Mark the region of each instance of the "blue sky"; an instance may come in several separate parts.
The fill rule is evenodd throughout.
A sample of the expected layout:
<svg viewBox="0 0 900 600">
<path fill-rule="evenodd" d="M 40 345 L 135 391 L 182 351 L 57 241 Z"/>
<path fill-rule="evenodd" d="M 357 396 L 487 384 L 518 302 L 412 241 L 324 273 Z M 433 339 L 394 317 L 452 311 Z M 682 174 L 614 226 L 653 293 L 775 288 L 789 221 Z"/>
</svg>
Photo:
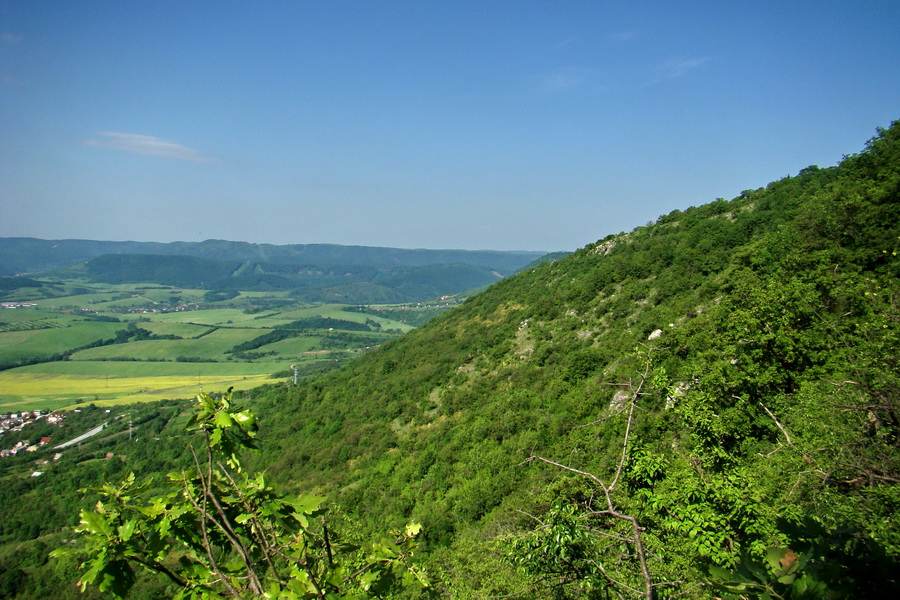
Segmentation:
<svg viewBox="0 0 900 600">
<path fill-rule="evenodd" d="M 427 248 L 571 250 L 678 209 L 736 195 L 812 165 L 828 166 L 861 149 L 877 128 L 900 118 L 900 3 L 895 0 L 747 2 L 326 1 L 86 1 L 0 0 L 0 236 L 155 241 L 222 239 L 267 243 L 328 243 Z"/>
</svg>

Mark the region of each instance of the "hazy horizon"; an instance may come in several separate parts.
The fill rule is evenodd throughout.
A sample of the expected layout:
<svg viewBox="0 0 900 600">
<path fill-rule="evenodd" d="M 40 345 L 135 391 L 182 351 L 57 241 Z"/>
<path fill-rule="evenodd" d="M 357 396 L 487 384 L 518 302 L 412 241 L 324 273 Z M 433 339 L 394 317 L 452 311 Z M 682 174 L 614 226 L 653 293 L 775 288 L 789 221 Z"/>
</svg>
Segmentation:
<svg viewBox="0 0 900 600">
<path fill-rule="evenodd" d="M 566 249 L 562 248 L 552 249 L 517 249 L 499 250 L 492 248 L 457 248 L 382 246 L 349 243 L 345 244 L 322 242 L 307 243 L 301 242 L 278 244 L 267 242 L 258 242 L 243 240 L 236 240 L 217 238 L 209 238 L 202 240 L 175 240 L 162 242 L 151 239 L 96 239 L 65 237 L 55 238 L 45 238 L 33 236 L 0 236 L 0 239 L 33 239 L 50 242 L 71 241 L 78 241 L 124 243 L 193 244 L 208 242 L 244 243 L 254 245 L 290 246 L 294 245 L 305 246 L 335 246 L 385 248 L 389 249 L 406 250 L 466 251 L 477 252 L 545 253 L 564 252 L 571 252 L 578 248 Z"/>
</svg>

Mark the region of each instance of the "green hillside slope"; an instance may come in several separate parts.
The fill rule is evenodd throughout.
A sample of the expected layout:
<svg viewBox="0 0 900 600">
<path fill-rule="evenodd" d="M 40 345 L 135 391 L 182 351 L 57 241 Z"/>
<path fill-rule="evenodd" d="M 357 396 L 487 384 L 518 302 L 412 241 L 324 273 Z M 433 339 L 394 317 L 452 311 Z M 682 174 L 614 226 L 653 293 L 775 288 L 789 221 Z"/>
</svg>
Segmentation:
<svg viewBox="0 0 900 600">
<path fill-rule="evenodd" d="M 671 213 L 654 224 L 601 240 L 565 258 L 503 281 L 422 328 L 367 355 L 340 372 L 258 397 L 268 469 L 289 486 L 323 491 L 363 523 L 423 521 L 432 560 L 449 596 L 517 598 L 635 596 L 706 598 L 732 590 L 739 597 L 784 597 L 788 586 L 810 590 L 808 597 L 880 597 L 897 586 L 900 531 L 895 517 L 900 499 L 898 312 L 900 293 L 900 126 L 894 125 L 836 168 L 812 168 L 739 197 Z"/>
</svg>

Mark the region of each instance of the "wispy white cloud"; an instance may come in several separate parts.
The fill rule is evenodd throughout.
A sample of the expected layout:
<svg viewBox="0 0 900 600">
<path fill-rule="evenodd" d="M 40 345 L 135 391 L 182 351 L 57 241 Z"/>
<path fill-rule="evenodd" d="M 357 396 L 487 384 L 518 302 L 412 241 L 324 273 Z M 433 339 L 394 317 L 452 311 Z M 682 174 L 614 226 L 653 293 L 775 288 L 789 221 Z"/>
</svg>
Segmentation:
<svg viewBox="0 0 900 600">
<path fill-rule="evenodd" d="M 540 80 L 540 85 L 542 93 L 549 95 L 555 94 L 571 90 L 582 86 L 586 84 L 591 80 L 592 74 L 591 70 L 583 68 L 573 67 L 565 67 L 544 75 Z"/>
<path fill-rule="evenodd" d="M 5 44 L 15 44 L 22 40 L 24 36 L 22 34 L 18 34 L 6 31 L 0 32 L 0 43 Z M 9 74 L 5 73 L 2 76 L 2 81 L 4 85 L 13 86 L 21 86 L 25 83 L 20 79 Z"/>
<path fill-rule="evenodd" d="M 634 32 L 628 31 L 622 31 L 609 35 L 608 39 L 615 42 L 624 42 L 629 41 L 635 37 Z"/>
<path fill-rule="evenodd" d="M 87 146 L 109 148 L 140 155 L 150 156 L 196 162 L 211 162 L 215 160 L 205 156 L 197 150 L 177 143 L 163 140 L 153 136 L 119 132 L 102 132 L 95 132 L 97 137 L 82 142 Z"/>
<path fill-rule="evenodd" d="M 709 61 L 709 57 L 693 58 L 674 57 L 664 62 L 659 68 L 663 78 L 675 78 L 680 77 L 704 64 Z"/>
</svg>

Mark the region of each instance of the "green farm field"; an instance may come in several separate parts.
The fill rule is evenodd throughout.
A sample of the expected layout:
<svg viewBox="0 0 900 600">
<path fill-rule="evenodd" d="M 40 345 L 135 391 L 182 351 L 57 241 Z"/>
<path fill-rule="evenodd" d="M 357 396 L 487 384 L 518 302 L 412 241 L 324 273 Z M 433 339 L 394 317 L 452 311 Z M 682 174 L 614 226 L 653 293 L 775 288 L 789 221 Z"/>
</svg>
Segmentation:
<svg viewBox="0 0 900 600">
<path fill-rule="evenodd" d="M 66 315 L 62 315 L 35 311 L 6 311 L 7 313 L 14 312 L 19 313 L 10 315 L 0 323 L 0 333 L 20 331 L 29 331 L 42 329 L 61 328 L 71 323 L 74 319 Z"/>
<path fill-rule="evenodd" d="M 89 293 L 34 300 L 37 305 L 0 312 L 0 412 L 42 408 L 68 408 L 89 403 L 104 405 L 193 397 L 200 391 L 224 391 L 231 387 L 239 390 L 288 379 L 292 364 L 316 373 L 339 366 L 352 357 L 414 328 L 410 323 L 346 305 L 291 303 L 284 293 L 243 292 L 229 300 L 204 302 L 206 291 L 171 288 L 150 288 L 133 285 L 95 285 Z"/>
<path fill-rule="evenodd" d="M 285 369 L 284 363 L 278 360 L 247 362 L 205 362 L 199 363 L 177 362 L 106 361 L 83 361 L 69 360 L 36 364 L 0 372 L 0 382 L 9 374 L 25 374 L 36 375 L 40 374 L 81 375 L 102 379 L 107 376 L 114 377 L 123 377 L 192 376 L 196 378 L 206 376 L 238 376 L 263 375 Z"/>
<path fill-rule="evenodd" d="M 155 335 L 172 335 L 184 338 L 192 338 L 200 336 L 209 332 L 211 328 L 209 326 L 178 322 L 162 321 L 153 321 L 138 323 L 141 327 L 150 331 Z"/>
<path fill-rule="evenodd" d="M 174 360 L 179 356 L 195 357 L 212 360 L 227 360 L 225 352 L 234 346 L 259 336 L 262 332 L 258 329 L 222 329 L 217 329 L 198 339 L 154 340 L 139 341 L 87 349 L 74 353 L 71 359 L 78 360 L 121 360 L 126 359 L 149 360 Z"/>
<path fill-rule="evenodd" d="M 304 355 L 321 351 L 319 344 L 320 338 L 317 336 L 299 336 L 270 344 L 268 348 L 281 354 L 294 355 Z"/>
<path fill-rule="evenodd" d="M 114 323 L 81 321 L 66 323 L 63 327 L 5 332 L 0 334 L 0 363 L 23 357 L 33 357 L 50 356 L 100 340 L 114 336 L 116 331 L 122 328 L 122 324 Z"/>
<path fill-rule="evenodd" d="M 148 316 L 153 322 L 172 322 L 189 323 L 212 326 L 229 325 L 242 325 L 256 321 L 261 328 L 268 326 L 255 314 L 247 314 L 244 309 L 234 308 L 212 308 L 203 310 L 175 311 Z"/>
</svg>

